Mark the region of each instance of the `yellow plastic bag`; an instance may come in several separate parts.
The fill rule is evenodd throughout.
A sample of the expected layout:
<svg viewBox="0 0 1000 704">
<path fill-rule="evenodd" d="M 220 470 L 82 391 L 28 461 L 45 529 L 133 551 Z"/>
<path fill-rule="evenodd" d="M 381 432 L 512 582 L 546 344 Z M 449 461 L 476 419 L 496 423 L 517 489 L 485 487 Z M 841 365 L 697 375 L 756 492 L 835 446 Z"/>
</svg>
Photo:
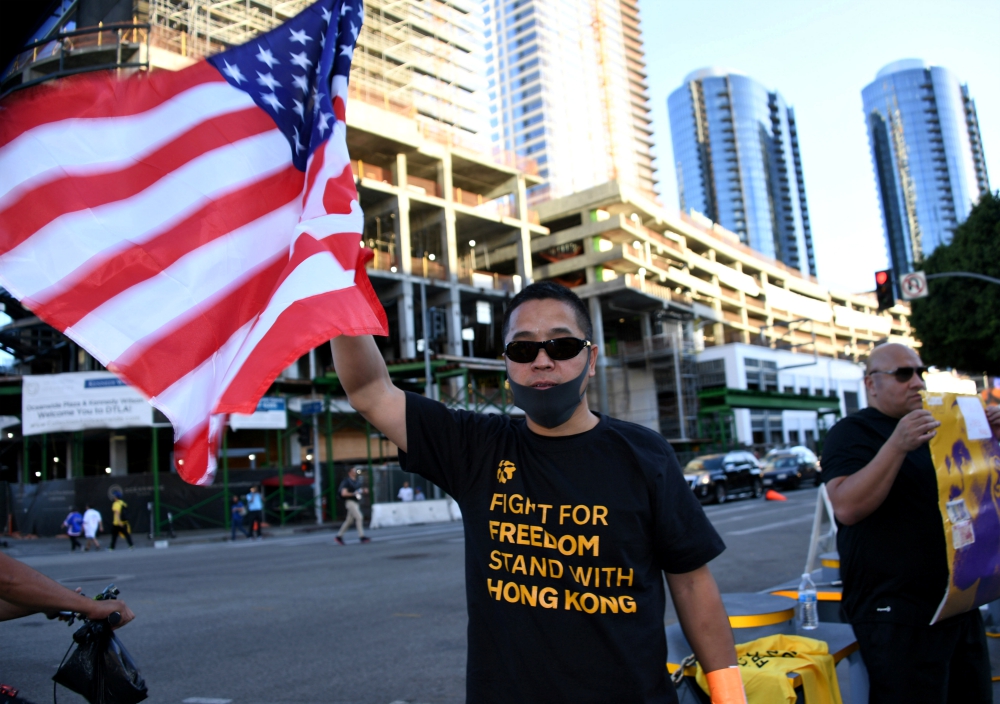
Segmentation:
<svg viewBox="0 0 1000 704">
<path fill-rule="evenodd" d="M 825 642 L 798 636 L 780 634 L 762 638 L 736 646 L 740 670 L 747 696 L 748 704 L 795 704 L 796 697 L 789 674 L 794 672 L 800 676 L 807 704 L 842 704 L 834 662 Z M 696 679 L 702 690 L 708 693 L 707 680 L 699 662 L 697 669 Z"/>
</svg>

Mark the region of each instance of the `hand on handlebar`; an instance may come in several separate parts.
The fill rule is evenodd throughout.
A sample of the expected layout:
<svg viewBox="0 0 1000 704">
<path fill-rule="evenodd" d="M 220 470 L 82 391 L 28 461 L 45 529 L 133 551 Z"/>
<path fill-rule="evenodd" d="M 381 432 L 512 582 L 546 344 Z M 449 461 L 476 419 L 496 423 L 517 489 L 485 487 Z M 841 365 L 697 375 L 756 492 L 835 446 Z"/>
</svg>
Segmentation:
<svg viewBox="0 0 1000 704">
<path fill-rule="evenodd" d="M 93 621 L 109 619 L 116 612 L 120 614 L 120 622 L 111 624 L 115 628 L 119 628 L 127 624 L 135 618 L 134 614 L 124 602 L 120 600 L 94 600 L 86 611 L 81 612 L 84 616 Z"/>
</svg>

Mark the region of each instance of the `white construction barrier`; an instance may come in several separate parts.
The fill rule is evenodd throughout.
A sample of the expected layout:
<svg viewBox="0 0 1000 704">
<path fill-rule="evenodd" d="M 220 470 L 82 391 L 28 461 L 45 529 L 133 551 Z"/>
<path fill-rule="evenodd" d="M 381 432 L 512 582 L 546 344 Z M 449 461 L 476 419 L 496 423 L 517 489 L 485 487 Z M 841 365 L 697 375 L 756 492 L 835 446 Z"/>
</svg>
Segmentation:
<svg viewBox="0 0 1000 704">
<path fill-rule="evenodd" d="M 462 518 L 458 505 L 452 498 L 447 499 L 403 502 L 377 503 L 372 505 L 370 525 L 371 529 L 396 526 L 454 521 Z"/>
</svg>

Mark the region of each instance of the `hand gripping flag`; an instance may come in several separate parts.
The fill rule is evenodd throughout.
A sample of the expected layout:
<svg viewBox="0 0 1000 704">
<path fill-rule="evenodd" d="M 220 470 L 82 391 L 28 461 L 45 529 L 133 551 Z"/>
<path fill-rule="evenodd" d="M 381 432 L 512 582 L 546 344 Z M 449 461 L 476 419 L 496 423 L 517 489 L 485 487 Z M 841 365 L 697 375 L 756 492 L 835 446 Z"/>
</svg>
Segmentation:
<svg viewBox="0 0 1000 704">
<path fill-rule="evenodd" d="M 346 146 L 345 104 L 350 63 L 363 16 L 360 0 L 321 0 L 275 30 L 178 72 L 157 72 L 119 81 L 106 74 L 92 74 L 25 91 L 0 103 L 0 284 L 44 321 L 66 334 L 112 371 L 144 393 L 174 424 L 176 468 L 188 483 L 211 484 L 219 439 L 228 413 L 250 413 L 279 372 L 311 348 L 338 335 L 387 334 L 387 320 L 363 268 L 371 253 L 359 247 L 363 223 Z"/>
</svg>

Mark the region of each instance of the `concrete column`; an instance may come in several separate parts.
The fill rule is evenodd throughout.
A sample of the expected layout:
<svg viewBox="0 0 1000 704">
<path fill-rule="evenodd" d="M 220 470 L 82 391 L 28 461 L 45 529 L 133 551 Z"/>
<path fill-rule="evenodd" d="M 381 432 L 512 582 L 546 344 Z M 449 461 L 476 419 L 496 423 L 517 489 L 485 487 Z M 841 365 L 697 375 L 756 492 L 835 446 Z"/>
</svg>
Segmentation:
<svg viewBox="0 0 1000 704">
<path fill-rule="evenodd" d="M 589 306 L 593 329 L 593 343 L 598 346 L 598 353 L 596 370 L 598 386 L 599 410 L 602 414 L 609 414 L 606 367 L 606 361 L 602 311 L 599 298 L 595 296 L 589 299 Z"/>
<path fill-rule="evenodd" d="M 399 354 L 402 359 L 413 359 L 417 356 L 416 345 L 414 311 L 414 304 L 413 283 L 405 280 L 401 285 L 401 294 L 396 298 L 397 314 L 397 322 L 400 346 Z"/>
<path fill-rule="evenodd" d="M 441 227 L 442 249 L 445 254 L 448 277 L 448 300 L 446 304 L 447 322 L 447 354 L 462 355 L 461 324 L 461 310 L 459 286 L 459 267 L 457 249 L 457 232 L 455 212 L 452 206 L 446 205 L 442 216 Z"/>
<path fill-rule="evenodd" d="M 444 257 L 444 264 L 448 273 L 448 281 L 454 284 L 458 283 L 459 269 L 457 246 L 457 233 L 455 211 L 450 205 L 446 205 L 441 219 L 441 247 Z"/>
<path fill-rule="evenodd" d="M 447 346 L 448 354 L 457 355 L 463 355 L 463 342 L 461 338 L 462 323 L 460 297 L 460 293 L 456 284 L 451 284 L 449 291 L 449 299 L 447 305 L 447 325 L 448 341 Z"/>
<path fill-rule="evenodd" d="M 743 341 L 746 345 L 751 343 L 749 328 L 749 321 L 747 307 L 747 297 L 744 291 L 740 290 L 737 292 L 740 305 L 741 320 L 745 328 L 742 333 Z M 743 269 L 741 262 L 737 261 L 735 265 L 736 270 L 742 273 Z"/>
<path fill-rule="evenodd" d="M 652 339 L 653 335 L 652 320 L 651 314 L 647 312 L 640 315 L 644 350 L 648 354 L 652 349 Z"/>
<path fill-rule="evenodd" d="M 412 263 L 411 258 L 412 250 L 411 239 L 409 198 L 405 191 L 407 184 L 407 158 L 405 154 L 397 154 L 394 174 L 397 186 L 401 192 L 397 194 L 397 215 L 395 219 L 395 230 L 397 237 L 396 241 L 399 249 L 398 255 L 400 264 L 399 268 L 401 272 L 408 275 L 412 273 Z"/>
<path fill-rule="evenodd" d="M 523 175 L 517 175 L 516 180 L 516 187 L 514 192 L 517 217 L 521 222 L 518 243 L 517 273 L 522 277 L 522 285 L 526 286 L 533 282 L 533 268 L 531 256 L 531 233 L 527 226 L 528 212 L 525 180 Z"/>
<path fill-rule="evenodd" d="M 766 318 L 765 323 L 768 327 L 768 344 L 772 349 L 776 347 L 774 340 L 774 329 L 773 331 L 774 319 L 769 298 L 765 293 L 765 303 L 764 305 Z M 769 282 L 769 278 L 766 272 L 760 271 L 761 287 L 762 290 L 766 289 Z"/>
<path fill-rule="evenodd" d="M 675 388 L 677 397 L 678 419 L 680 427 L 681 440 L 686 441 L 687 439 L 686 411 L 684 401 L 683 379 L 681 365 L 682 328 L 679 322 L 675 327 L 672 337 L 673 356 L 675 380 Z"/>
<path fill-rule="evenodd" d="M 593 252 L 595 253 L 599 251 L 598 243 L 599 237 L 595 236 L 587 237 L 583 242 L 583 248 L 584 254 Z M 585 283 L 589 285 L 599 281 L 598 270 L 601 266 L 591 266 L 585 268 Z M 587 222 L 586 217 L 581 217 L 581 222 Z"/>
<path fill-rule="evenodd" d="M 437 166 L 437 182 L 441 197 L 448 202 L 452 202 L 454 197 L 453 178 L 452 164 L 450 152 L 446 152 Z"/>
<path fill-rule="evenodd" d="M 111 435 L 109 438 L 109 465 L 111 468 L 113 476 L 128 475 L 127 439 L 125 436 Z"/>
</svg>

